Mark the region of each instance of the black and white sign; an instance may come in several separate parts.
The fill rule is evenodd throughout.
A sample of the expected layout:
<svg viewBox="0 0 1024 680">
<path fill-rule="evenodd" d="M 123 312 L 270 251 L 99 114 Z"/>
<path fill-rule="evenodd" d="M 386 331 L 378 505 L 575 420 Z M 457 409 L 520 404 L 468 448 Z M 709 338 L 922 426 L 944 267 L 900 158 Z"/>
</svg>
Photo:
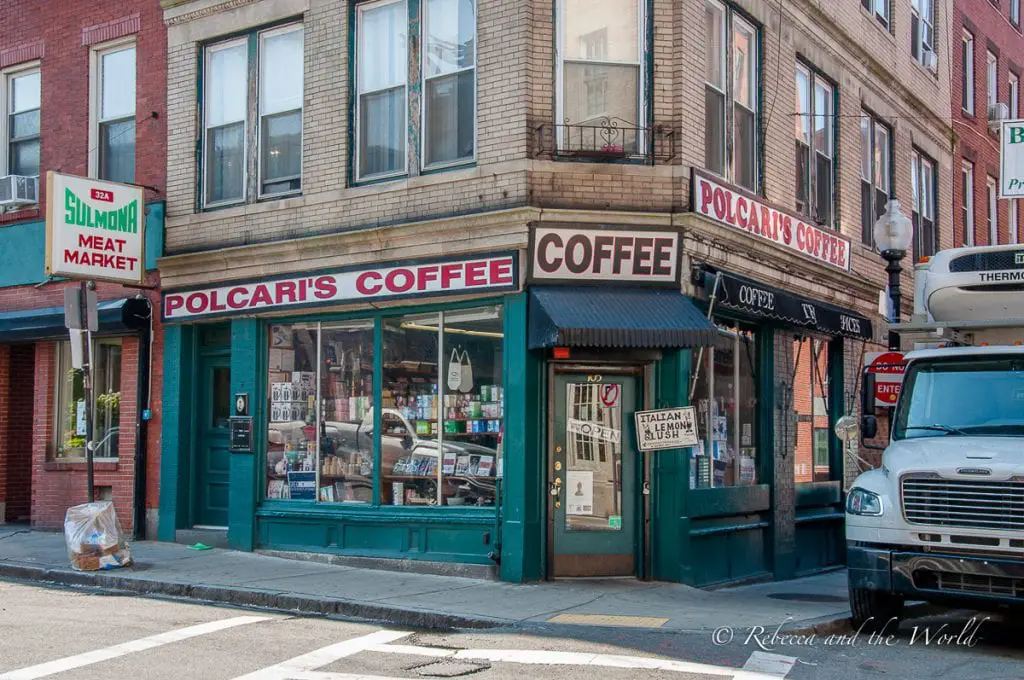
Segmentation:
<svg viewBox="0 0 1024 680">
<path fill-rule="evenodd" d="M 229 450 L 234 453 L 248 453 L 253 451 L 253 417 L 231 417 L 229 420 Z"/>
<path fill-rule="evenodd" d="M 671 285 L 678 283 L 679 261 L 679 234 L 674 231 L 650 231 L 537 227 L 532 234 L 530 278 L 534 281 L 554 281 L 573 282 L 602 281 L 618 283 L 655 284 Z"/>
<path fill-rule="evenodd" d="M 694 407 L 678 407 L 680 408 L 663 409 L 648 411 L 636 411 L 635 416 L 638 446 L 641 451 L 652 451 L 681 448 L 696 446 L 699 442 L 696 424 L 696 412 Z"/>
</svg>

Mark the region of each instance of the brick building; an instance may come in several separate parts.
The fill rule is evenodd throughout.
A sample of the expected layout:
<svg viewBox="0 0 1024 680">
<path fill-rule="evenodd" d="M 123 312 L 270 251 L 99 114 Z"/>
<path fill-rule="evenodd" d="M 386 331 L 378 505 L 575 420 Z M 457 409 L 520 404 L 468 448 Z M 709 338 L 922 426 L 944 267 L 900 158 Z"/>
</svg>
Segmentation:
<svg viewBox="0 0 1024 680">
<path fill-rule="evenodd" d="M 109 283 L 97 284 L 100 330 L 94 341 L 94 385 L 99 396 L 94 421 L 96 447 L 95 496 L 114 500 L 121 523 L 141 537 L 147 516 L 153 519 L 158 502 L 160 361 L 162 333 L 148 300 L 158 301 L 155 262 L 162 248 L 166 151 L 166 32 L 158 3 L 123 0 L 53 3 L 15 0 L 5 3 L 0 35 L 0 139 L 4 145 L 0 157 L 0 522 L 30 522 L 36 528 L 61 528 L 66 508 L 87 499 L 83 427 L 78 404 L 82 396 L 81 375 L 71 369 L 63 311 L 64 289 L 79 282 L 48 278 L 44 270 L 46 231 L 46 175 L 48 171 L 137 184 L 146 188 L 146 287 L 132 289 Z"/>
<path fill-rule="evenodd" d="M 951 245 L 953 169 L 948 115 L 951 0 L 936 0 L 927 17 L 919 0 L 856 2 L 673 0 L 387 0 L 353 3 L 336 0 L 162 0 L 168 35 L 168 169 L 166 255 L 160 260 L 165 331 L 161 540 L 217 539 L 235 547 L 315 551 L 497 570 L 504 579 L 623 574 L 701 584 L 810 572 L 842 560 L 842 491 L 853 473 L 830 426 L 854 410 L 862 354 L 884 342 L 876 308 L 885 266 L 872 247 L 871 227 L 894 198 L 918 226 L 915 256 Z M 640 454 L 634 410 L 694 405 L 698 446 Z M 252 441 L 241 419 L 233 440 L 227 415 L 253 419 Z M 654 424 L 638 434 L 657 440 L 674 426 Z"/>
<path fill-rule="evenodd" d="M 1000 174 L 999 141 L 999 121 L 1020 119 L 1020 80 L 1024 70 L 1024 36 L 1022 32 L 1020 0 L 1003 0 L 999 2 L 972 2 L 968 0 L 955 0 L 952 27 L 952 41 L 960 47 L 953 56 L 951 112 L 955 136 L 954 166 L 958 172 L 957 190 L 954 197 L 955 240 L 957 245 L 994 245 L 1019 243 L 1024 235 L 1021 230 L 1019 201 L 998 199 L 998 183 Z"/>
</svg>

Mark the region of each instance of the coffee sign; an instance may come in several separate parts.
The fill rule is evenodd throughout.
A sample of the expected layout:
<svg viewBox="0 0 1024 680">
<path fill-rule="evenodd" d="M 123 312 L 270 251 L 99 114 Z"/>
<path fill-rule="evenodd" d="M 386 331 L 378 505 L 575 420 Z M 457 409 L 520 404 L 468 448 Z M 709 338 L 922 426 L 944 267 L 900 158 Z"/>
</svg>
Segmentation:
<svg viewBox="0 0 1024 680">
<path fill-rule="evenodd" d="M 793 251 L 840 270 L 849 271 L 851 264 L 851 244 L 836 231 L 812 225 L 795 216 L 783 212 L 773 207 L 737 188 L 726 185 L 694 169 L 692 177 L 692 210 L 701 215 Z"/>
<path fill-rule="evenodd" d="M 142 282 L 144 275 L 144 189 L 139 187 L 50 172 L 47 176 L 46 250 L 45 271 L 47 275 L 137 284 Z"/>
<path fill-rule="evenodd" d="M 535 281 L 554 281 L 575 282 L 598 281 L 623 283 L 675 285 L 678 281 L 679 265 L 679 234 L 673 231 L 640 231 L 634 230 L 537 227 L 532 234 L 531 279 Z"/>
</svg>

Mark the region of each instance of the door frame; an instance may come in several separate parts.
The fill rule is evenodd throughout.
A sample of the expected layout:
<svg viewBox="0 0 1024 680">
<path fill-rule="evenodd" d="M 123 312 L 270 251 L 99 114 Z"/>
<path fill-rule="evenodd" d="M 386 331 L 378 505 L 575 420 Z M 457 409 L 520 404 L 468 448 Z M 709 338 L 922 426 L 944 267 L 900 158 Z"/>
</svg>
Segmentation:
<svg viewBox="0 0 1024 680">
<path fill-rule="evenodd" d="M 554 556 L 555 522 L 554 499 L 547 490 L 556 474 L 554 467 L 554 430 L 556 395 L 556 374 L 595 374 L 640 378 L 640 408 L 649 410 L 654 402 L 654 361 L 640 361 L 629 363 L 601 362 L 593 359 L 582 362 L 569 362 L 548 360 L 545 374 L 547 382 L 545 412 L 543 419 L 546 429 L 543 457 L 546 474 L 541 482 L 545 503 L 545 579 L 553 580 Z M 648 454 L 637 450 L 638 462 L 636 469 L 639 473 L 637 491 L 641 498 L 641 516 L 636 530 L 639 536 L 635 578 L 642 580 L 652 580 L 651 545 L 651 495 L 644 491 L 652 489 L 652 459 Z"/>
<path fill-rule="evenodd" d="M 217 327 L 226 328 L 230 334 L 231 324 L 227 323 L 196 325 L 193 335 L 192 369 L 191 402 L 194 406 L 190 411 L 191 429 L 188 480 L 188 511 L 184 529 L 205 528 L 198 524 L 198 505 L 200 497 L 198 481 L 202 451 L 202 437 L 203 433 L 202 416 L 199 412 L 199 406 L 201 402 L 201 392 L 204 388 L 204 363 L 211 359 L 226 359 L 229 370 L 232 351 L 231 344 L 203 345 L 203 331 Z"/>
</svg>

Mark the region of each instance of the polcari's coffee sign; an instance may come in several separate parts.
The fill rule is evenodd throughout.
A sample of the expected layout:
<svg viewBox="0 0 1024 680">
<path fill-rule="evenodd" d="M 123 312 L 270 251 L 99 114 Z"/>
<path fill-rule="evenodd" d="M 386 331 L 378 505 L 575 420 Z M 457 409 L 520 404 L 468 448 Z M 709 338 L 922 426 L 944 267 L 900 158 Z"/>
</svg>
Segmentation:
<svg viewBox="0 0 1024 680">
<path fill-rule="evenodd" d="M 518 290 L 519 280 L 518 252 L 453 259 L 364 266 L 263 280 L 234 282 L 213 287 L 167 292 L 163 293 L 162 314 L 164 321 L 172 322 L 235 314 L 255 314 L 262 311 L 317 306 L 350 304 L 391 299 Z"/>
<path fill-rule="evenodd" d="M 726 185 L 694 168 L 692 176 L 692 211 L 713 220 L 806 256 L 829 266 L 849 272 L 851 261 L 850 242 L 833 230 L 820 228 L 773 207 L 737 188 Z"/>
<path fill-rule="evenodd" d="M 536 227 L 531 234 L 531 256 L 530 279 L 534 281 L 593 282 L 631 283 L 649 285 L 674 285 L 678 283 L 679 271 L 679 234 L 673 231 L 645 231 L 604 228 L 576 228 Z"/>
<path fill-rule="evenodd" d="M 141 283 L 144 275 L 144 190 L 139 187 L 50 172 L 47 176 L 46 250 L 45 271 L 48 276 L 62 276 L 77 279 L 103 280 L 124 283 Z"/>
</svg>

